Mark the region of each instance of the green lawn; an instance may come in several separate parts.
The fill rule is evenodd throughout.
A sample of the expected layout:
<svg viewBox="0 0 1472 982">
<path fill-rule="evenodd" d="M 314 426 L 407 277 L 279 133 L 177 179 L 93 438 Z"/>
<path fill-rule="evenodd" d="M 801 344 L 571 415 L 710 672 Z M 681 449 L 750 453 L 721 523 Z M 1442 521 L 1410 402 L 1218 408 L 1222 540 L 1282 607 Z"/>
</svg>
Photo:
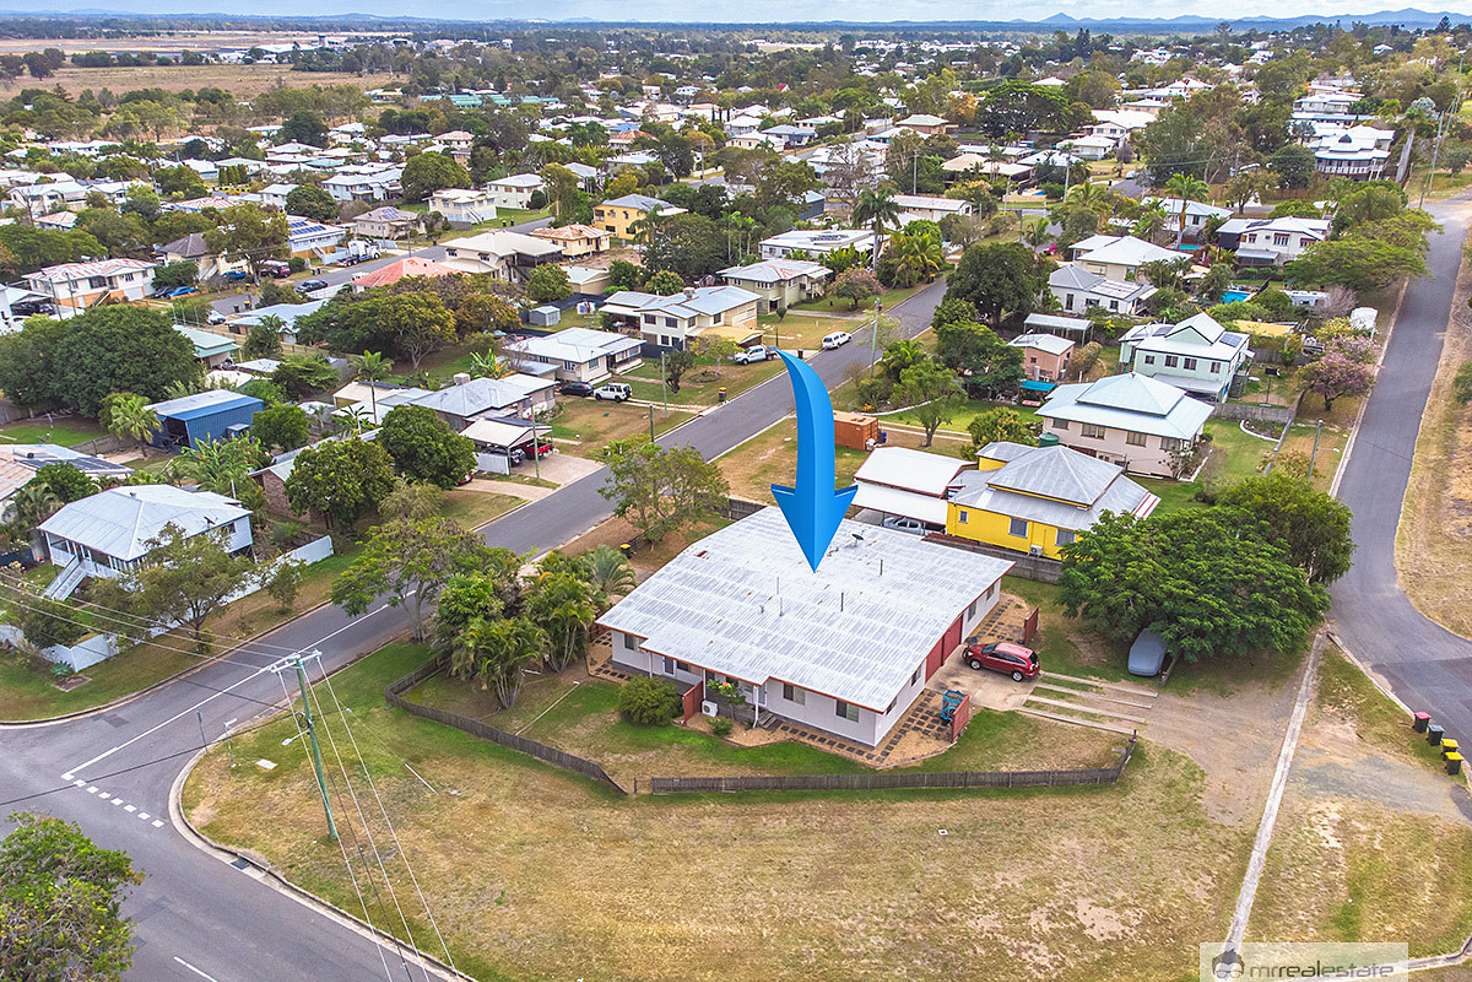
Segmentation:
<svg viewBox="0 0 1472 982">
<path fill-rule="evenodd" d="M 453 520 L 467 530 L 472 530 L 488 523 L 524 503 L 523 498 L 468 489 L 456 489 L 446 493 L 440 514 Z"/>
<path fill-rule="evenodd" d="M 50 443 L 66 447 L 72 447 L 101 437 L 106 433 L 94 420 L 80 417 L 57 417 L 49 421 L 44 416 L 25 421 L 10 423 L 0 427 L 0 444 L 21 444 Z"/>
<path fill-rule="evenodd" d="M 977 415 L 987 411 L 1000 408 L 1009 409 L 1016 413 L 1029 423 L 1039 422 L 1034 408 L 1005 403 L 971 399 L 965 401 L 949 421 L 942 425 L 942 429 L 964 433 Z M 906 411 L 901 413 L 888 414 L 880 417 L 881 426 L 887 421 L 920 426 L 918 418 L 914 412 Z"/>
<path fill-rule="evenodd" d="M 889 312 L 898 304 L 931 284 L 927 283 L 904 289 L 889 289 L 882 292 L 877 298 L 871 298 L 860 305 L 857 311 L 851 310 L 851 301 L 829 295 L 795 305 L 790 309 L 795 311 L 820 310 L 843 314 L 869 315 L 873 312 L 876 299 L 882 304 L 883 311 Z"/>
<path fill-rule="evenodd" d="M 1131 679 L 1125 668 L 1126 652 L 1092 636 L 1086 639 L 1080 624 L 1065 615 L 1059 599 L 1061 588 L 1057 585 L 1009 575 L 1003 578 L 1003 589 L 1039 609 L 1039 635 L 1032 641 L 1043 669 L 1061 674 L 1116 680 Z M 1079 643 L 1086 640 L 1088 644 L 1087 650 Z"/>
</svg>

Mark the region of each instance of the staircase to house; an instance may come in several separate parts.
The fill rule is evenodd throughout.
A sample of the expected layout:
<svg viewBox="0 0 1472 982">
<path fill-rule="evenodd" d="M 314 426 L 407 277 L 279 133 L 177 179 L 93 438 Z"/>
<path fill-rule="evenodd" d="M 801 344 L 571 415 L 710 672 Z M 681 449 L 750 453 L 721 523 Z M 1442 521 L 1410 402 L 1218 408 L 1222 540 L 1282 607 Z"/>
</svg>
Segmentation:
<svg viewBox="0 0 1472 982">
<path fill-rule="evenodd" d="M 43 595 L 49 599 L 63 600 L 69 597 L 86 576 L 84 568 L 80 559 L 73 557 L 60 571 L 43 590 Z"/>
<path fill-rule="evenodd" d="M 1140 685 L 1065 675 L 1044 671 L 1019 711 L 1037 717 L 1128 735 L 1144 729 L 1158 694 L 1153 689 Z"/>
</svg>

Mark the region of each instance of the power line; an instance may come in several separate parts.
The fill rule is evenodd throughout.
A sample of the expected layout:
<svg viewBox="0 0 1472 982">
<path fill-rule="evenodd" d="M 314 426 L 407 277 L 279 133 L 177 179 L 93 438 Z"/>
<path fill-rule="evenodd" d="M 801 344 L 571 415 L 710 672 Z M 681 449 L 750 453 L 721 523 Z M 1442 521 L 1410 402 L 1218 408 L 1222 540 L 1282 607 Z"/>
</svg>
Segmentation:
<svg viewBox="0 0 1472 982">
<path fill-rule="evenodd" d="M 306 694 L 315 699 L 319 716 L 323 721 L 322 729 L 327 736 L 332 752 L 341 772 L 344 783 L 383 879 L 389 896 L 399 917 L 409 943 L 423 966 L 421 953 L 418 949 L 408 922 L 386 870 L 385 864 L 365 815 L 330 726 L 326 724 L 320 697 L 309 683 Z M 412 982 L 412 974 L 405 963 L 406 978 Z M 425 980 L 429 982 L 427 968 L 423 968 Z M 400 955 L 402 962 L 403 958 L 401 950 Z"/>
<path fill-rule="evenodd" d="M 336 694 L 330 678 L 323 669 L 321 681 L 326 684 L 336 707 L 344 729 L 348 735 L 368 785 L 374 796 L 394 844 L 410 878 L 414 889 L 452 970 L 456 967 L 451 953 L 413 870 L 408 854 L 399 838 L 382 799 L 371 777 L 371 773 L 354 736 L 346 714 Z"/>
</svg>

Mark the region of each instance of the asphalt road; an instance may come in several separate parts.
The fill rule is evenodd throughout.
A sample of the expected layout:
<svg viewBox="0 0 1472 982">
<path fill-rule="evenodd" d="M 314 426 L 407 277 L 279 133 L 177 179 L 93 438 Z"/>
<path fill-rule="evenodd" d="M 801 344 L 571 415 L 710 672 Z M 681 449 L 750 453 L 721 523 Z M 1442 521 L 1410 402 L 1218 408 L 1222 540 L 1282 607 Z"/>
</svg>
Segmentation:
<svg viewBox="0 0 1472 982">
<path fill-rule="evenodd" d="M 352 266 L 340 267 L 313 272 L 308 278 L 320 279 L 332 286 L 348 283 L 354 276 L 384 267 L 409 256 L 433 260 L 442 259 L 445 254 L 443 246 L 432 246 L 401 254 L 389 256 Z M 210 305 L 218 312 L 227 316 L 247 310 L 252 306 L 260 288 L 214 297 Z M 509 230 L 525 233 L 551 224 L 553 218 L 546 217 L 511 226 Z"/>
<path fill-rule="evenodd" d="M 175 831 L 167 816 L 171 787 L 195 749 L 272 711 L 283 698 L 283 679 L 268 668 L 290 652 L 318 650 L 328 672 L 376 649 L 408 629 L 407 613 L 382 606 L 354 619 L 326 605 L 309 612 L 201 670 L 113 710 L 55 725 L 0 728 L 0 801 L 39 795 L 4 807 L 45 812 L 79 823 L 101 846 L 126 850 L 147 878 L 124 906 L 135 922 L 138 950 L 129 979 L 162 980 L 367 980 L 406 973 L 397 956 L 333 920 L 311 912 L 274 888 L 203 853 Z M 524 552 L 540 552 L 561 544 L 603 521 L 612 511 L 599 492 L 606 475 L 600 470 L 483 528 L 486 542 Z M 792 412 L 793 400 L 785 373 L 661 437 L 661 443 L 691 445 L 709 458 L 730 449 Z M 831 388 L 853 364 L 868 364 L 868 329 L 843 348 L 815 355 L 812 364 Z M 892 310 L 907 337 L 925 329 L 945 289 L 940 281 Z M 294 744 L 281 754 L 304 752 Z"/>
<path fill-rule="evenodd" d="M 1338 633 L 1350 650 L 1386 679 L 1412 709 L 1425 709 L 1462 740 L 1472 739 L 1472 643 L 1454 635 L 1416 611 L 1400 588 L 1394 564 L 1395 536 L 1421 418 L 1439 360 L 1452 303 L 1460 258 L 1467 230 L 1466 221 L 1456 210 L 1432 208 L 1444 231 L 1431 239 L 1428 277 L 1409 284 L 1376 385 L 1371 394 L 1339 490 L 1339 497 L 1353 511 L 1354 566 L 1333 588 L 1333 619 Z"/>
</svg>

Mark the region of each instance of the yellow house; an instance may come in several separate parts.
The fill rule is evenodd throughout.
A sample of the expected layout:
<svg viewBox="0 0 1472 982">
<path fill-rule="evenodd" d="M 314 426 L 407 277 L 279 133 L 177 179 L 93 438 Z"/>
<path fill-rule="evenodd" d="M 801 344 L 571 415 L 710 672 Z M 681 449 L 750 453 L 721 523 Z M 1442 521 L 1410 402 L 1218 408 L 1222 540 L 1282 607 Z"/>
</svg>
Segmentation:
<svg viewBox="0 0 1472 982">
<path fill-rule="evenodd" d="M 631 227 L 653 214 L 669 216 L 683 213 L 685 210 L 650 196 L 638 194 L 629 194 L 599 203 L 594 208 L 594 226 L 618 239 L 629 240 L 636 238 Z"/>
<path fill-rule="evenodd" d="M 1079 531 L 1091 527 L 1105 511 L 1148 517 L 1160 499 L 1124 476 L 1122 467 L 1059 445 L 1031 447 L 999 440 L 985 446 L 978 456 L 978 470 L 959 473 L 960 487 L 951 493 L 947 506 L 946 533 L 993 546 L 1056 559 L 1061 557 L 1062 548 L 1073 541 Z"/>
</svg>

